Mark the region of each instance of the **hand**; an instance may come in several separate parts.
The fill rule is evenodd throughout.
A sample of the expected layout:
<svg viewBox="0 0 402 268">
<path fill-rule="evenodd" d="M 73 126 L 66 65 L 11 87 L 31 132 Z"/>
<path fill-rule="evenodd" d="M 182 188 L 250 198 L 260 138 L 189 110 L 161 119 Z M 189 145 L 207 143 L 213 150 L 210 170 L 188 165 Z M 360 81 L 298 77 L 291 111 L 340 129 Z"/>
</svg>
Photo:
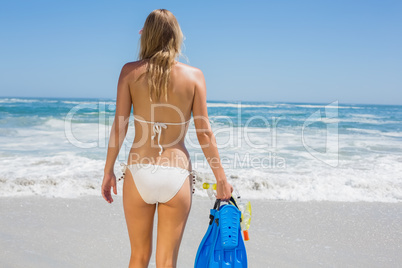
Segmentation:
<svg viewBox="0 0 402 268">
<path fill-rule="evenodd" d="M 233 192 L 233 188 L 231 184 L 228 183 L 226 179 L 216 183 L 217 189 L 216 188 L 217 193 L 216 197 L 217 199 L 221 199 L 223 201 L 229 201 L 229 200 L 231 197 L 231 193 Z"/>
<path fill-rule="evenodd" d="M 113 199 L 111 193 L 111 189 L 113 186 L 113 191 L 115 195 L 117 195 L 116 178 L 114 173 L 108 173 L 110 174 L 105 174 L 104 176 L 102 185 L 101 190 L 103 198 L 109 203 L 113 203 Z"/>
</svg>

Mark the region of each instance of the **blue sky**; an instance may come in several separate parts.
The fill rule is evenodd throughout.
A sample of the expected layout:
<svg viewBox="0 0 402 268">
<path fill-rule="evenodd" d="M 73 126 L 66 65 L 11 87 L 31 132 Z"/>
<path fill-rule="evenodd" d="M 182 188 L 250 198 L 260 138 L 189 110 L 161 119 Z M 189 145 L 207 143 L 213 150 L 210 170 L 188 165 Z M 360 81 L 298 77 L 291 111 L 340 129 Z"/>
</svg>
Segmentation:
<svg viewBox="0 0 402 268">
<path fill-rule="evenodd" d="M 179 60 L 201 69 L 204 73 L 207 85 L 207 98 L 211 100 L 305 102 L 316 102 L 329 103 L 336 100 L 346 103 L 402 104 L 402 1 L 339 0 L 335 1 L 316 0 L 278 1 L 82 1 L 2 1 L 0 5 L 0 96 L 43 97 L 115 98 L 118 75 L 124 63 L 137 60 L 139 33 L 147 16 L 153 9 L 164 8 L 170 10 L 177 18 L 185 36 L 183 52 L 189 60 Z"/>
</svg>

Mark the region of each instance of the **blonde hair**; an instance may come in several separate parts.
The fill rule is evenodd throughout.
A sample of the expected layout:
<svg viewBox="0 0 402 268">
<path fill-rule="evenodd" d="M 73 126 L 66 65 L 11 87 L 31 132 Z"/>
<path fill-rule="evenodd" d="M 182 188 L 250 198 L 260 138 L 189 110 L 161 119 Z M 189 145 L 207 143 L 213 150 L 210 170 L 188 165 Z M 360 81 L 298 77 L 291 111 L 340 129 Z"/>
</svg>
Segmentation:
<svg viewBox="0 0 402 268">
<path fill-rule="evenodd" d="M 162 96 L 167 100 L 167 91 L 170 79 L 171 68 L 177 56 L 182 55 L 181 51 L 181 47 L 184 37 L 180 27 L 174 15 L 169 11 L 165 9 L 156 9 L 151 12 L 146 19 L 142 31 L 140 42 L 139 60 L 148 59 L 149 60 L 146 70 L 138 79 L 144 75 L 148 74 L 148 80 L 149 95 L 151 102 L 154 95 L 158 101 L 159 101 Z"/>
</svg>

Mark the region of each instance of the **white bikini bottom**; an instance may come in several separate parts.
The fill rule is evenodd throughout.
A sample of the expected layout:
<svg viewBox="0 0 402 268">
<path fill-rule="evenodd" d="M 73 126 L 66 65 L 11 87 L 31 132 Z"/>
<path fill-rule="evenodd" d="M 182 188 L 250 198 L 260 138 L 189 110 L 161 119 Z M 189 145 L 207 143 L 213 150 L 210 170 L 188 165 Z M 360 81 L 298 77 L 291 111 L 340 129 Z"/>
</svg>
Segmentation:
<svg viewBox="0 0 402 268">
<path fill-rule="evenodd" d="M 149 164 L 137 164 L 127 165 L 123 163 L 123 179 L 125 175 L 126 169 L 130 170 L 132 177 L 140 195 L 144 201 L 149 204 L 163 203 L 167 202 L 173 198 L 181 188 L 188 176 L 194 174 L 193 171 L 189 171 L 183 168 Z M 190 178 L 191 185 L 193 185 L 191 180 L 194 178 Z"/>
</svg>

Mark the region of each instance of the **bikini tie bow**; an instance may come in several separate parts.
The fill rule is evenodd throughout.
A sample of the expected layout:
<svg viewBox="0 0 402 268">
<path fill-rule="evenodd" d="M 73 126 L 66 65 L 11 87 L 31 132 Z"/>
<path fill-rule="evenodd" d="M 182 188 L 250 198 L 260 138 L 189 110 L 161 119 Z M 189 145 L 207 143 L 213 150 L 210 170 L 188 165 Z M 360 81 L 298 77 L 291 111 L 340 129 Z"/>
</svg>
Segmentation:
<svg viewBox="0 0 402 268">
<path fill-rule="evenodd" d="M 155 122 L 153 126 L 153 136 L 152 134 L 151 138 L 153 141 L 155 137 L 158 133 L 158 145 L 160 149 L 159 154 L 160 155 L 161 155 L 163 151 L 163 147 L 160 144 L 160 138 L 162 130 L 162 128 L 166 129 L 167 127 L 168 126 L 164 123 Z"/>
<path fill-rule="evenodd" d="M 125 171 L 126 173 L 127 165 L 124 163 L 120 163 L 122 174 L 122 176 L 117 180 L 119 181 L 124 179 L 125 177 Z"/>
</svg>

